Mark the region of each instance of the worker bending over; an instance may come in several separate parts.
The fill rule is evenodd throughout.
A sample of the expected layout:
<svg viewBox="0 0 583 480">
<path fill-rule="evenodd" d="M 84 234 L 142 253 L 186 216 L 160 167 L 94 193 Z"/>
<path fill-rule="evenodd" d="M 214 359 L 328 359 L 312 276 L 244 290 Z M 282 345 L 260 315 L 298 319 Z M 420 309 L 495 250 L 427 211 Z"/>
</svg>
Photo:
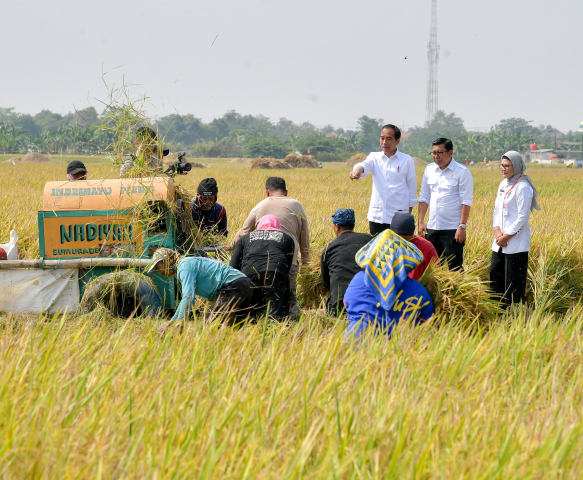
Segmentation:
<svg viewBox="0 0 583 480">
<path fill-rule="evenodd" d="M 197 295 L 206 300 L 214 302 L 207 314 L 206 319 L 212 320 L 221 315 L 223 320 L 232 325 L 238 320 L 246 317 L 249 313 L 248 309 L 251 296 L 252 283 L 243 273 L 218 261 L 201 257 L 186 257 L 180 258 L 176 251 L 166 248 L 160 248 L 154 253 L 152 262 L 147 272 L 155 271 L 167 277 L 177 275 L 182 291 L 182 298 L 170 322 L 158 331 L 162 336 L 166 329 L 176 321 L 181 321 L 188 318 Z"/>
<path fill-rule="evenodd" d="M 292 266 L 295 248 L 295 243 L 291 236 L 283 232 L 278 218 L 273 215 L 267 215 L 262 217 L 255 231 L 246 234 L 237 241 L 232 256 L 230 265 L 245 274 L 253 283 L 251 302 L 253 316 L 268 314 L 279 321 L 289 315 L 289 304 L 290 290 L 289 271 Z"/>
</svg>

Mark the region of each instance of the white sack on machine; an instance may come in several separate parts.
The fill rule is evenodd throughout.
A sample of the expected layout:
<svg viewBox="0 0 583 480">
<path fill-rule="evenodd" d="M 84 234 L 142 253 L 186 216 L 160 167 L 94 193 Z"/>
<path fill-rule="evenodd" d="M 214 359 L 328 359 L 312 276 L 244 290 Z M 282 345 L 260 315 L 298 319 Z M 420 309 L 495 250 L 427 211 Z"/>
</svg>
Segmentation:
<svg viewBox="0 0 583 480">
<path fill-rule="evenodd" d="M 10 241 L 6 244 L 0 244 L 0 248 L 2 248 L 6 251 L 7 255 L 7 260 L 18 260 L 18 248 L 17 244 L 19 236 L 15 230 L 11 230 L 10 235 Z"/>
<path fill-rule="evenodd" d="M 53 313 L 66 311 L 70 312 L 77 311 L 80 293 L 78 279 L 78 269 L 58 269 L 50 270 L 39 268 L 32 269 L 0 269 L 0 311 L 15 313 L 31 313 L 38 314 L 42 312 Z"/>
</svg>

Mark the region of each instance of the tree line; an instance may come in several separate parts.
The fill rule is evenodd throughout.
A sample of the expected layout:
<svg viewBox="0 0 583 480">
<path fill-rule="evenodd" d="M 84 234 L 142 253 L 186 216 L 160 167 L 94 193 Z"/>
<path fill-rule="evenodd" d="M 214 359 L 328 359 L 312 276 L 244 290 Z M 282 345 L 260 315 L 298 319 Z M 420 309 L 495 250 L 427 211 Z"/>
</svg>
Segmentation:
<svg viewBox="0 0 583 480">
<path fill-rule="evenodd" d="M 361 116 L 357 121 L 358 127 L 354 132 L 329 125 L 319 128 L 309 122 L 298 123 L 281 117 L 276 123 L 263 115 L 243 115 L 234 111 L 229 111 L 207 123 L 191 114 L 184 115 L 174 114 L 155 119 L 150 122 L 172 150 L 186 150 L 192 157 L 233 157 L 237 156 L 282 158 L 293 151 L 313 155 L 320 161 L 344 161 L 355 153 L 379 150 L 379 132 L 384 120 Z M 52 154 L 104 154 L 115 140 L 111 129 L 103 128 L 111 118 L 104 112 L 98 113 L 94 107 L 88 108 L 63 115 L 45 109 L 34 115 L 18 113 L 12 108 L 0 108 L 0 153 L 24 153 L 30 151 Z M 431 142 L 441 136 L 453 139 L 455 148 L 455 156 L 477 161 L 498 159 L 503 151 L 512 150 L 525 151 L 534 142 L 541 148 L 553 148 L 555 139 L 546 133 L 552 126 L 533 126 L 532 121 L 516 118 L 502 120 L 485 133 L 466 130 L 463 119 L 439 110 L 432 121 L 422 126 L 409 128 L 402 138 L 400 149 L 412 155 L 428 160 Z M 564 138 L 578 142 L 582 136 L 570 131 Z M 571 145 L 564 148 L 581 149 Z"/>
</svg>

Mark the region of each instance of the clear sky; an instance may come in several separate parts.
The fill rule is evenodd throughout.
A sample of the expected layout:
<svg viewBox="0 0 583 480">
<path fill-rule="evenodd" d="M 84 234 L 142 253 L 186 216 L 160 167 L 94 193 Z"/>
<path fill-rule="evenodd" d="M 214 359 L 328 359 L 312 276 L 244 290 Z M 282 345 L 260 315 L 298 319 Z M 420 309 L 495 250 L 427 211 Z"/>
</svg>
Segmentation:
<svg viewBox="0 0 583 480">
<path fill-rule="evenodd" d="M 2 60 L 0 107 L 15 107 L 17 111 L 35 113 L 45 108 L 64 113 L 93 104 L 100 111 L 99 99 L 105 99 L 108 91 L 104 84 L 132 83 L 135 94 L 145 93 L 151 98 L 150 115 L 192 113 L 208 122 L 231 108 L 243 114 L 262 114 L 274 120 L 284 116 L 296 122 L 310 121 L 318 126 L 353 127 L 362 114 L 407 126 L 424 123 L 427 70 L 426 48 L 429 35 L 431 0 L 362 0 L 356 1 L 290 0 L 116 0 L 22 0 L 3 3 L 3 23 L 0 33 Z M 576 129 L 583 118 L 583 2 L 579 0 L 438 0 L 438 39 L 442 49 L 439 67 L 439 108 L 463 117 L 467 128 L 486 128 L 504 118 L 521 117 L 565 130 Z"/>
</svg>

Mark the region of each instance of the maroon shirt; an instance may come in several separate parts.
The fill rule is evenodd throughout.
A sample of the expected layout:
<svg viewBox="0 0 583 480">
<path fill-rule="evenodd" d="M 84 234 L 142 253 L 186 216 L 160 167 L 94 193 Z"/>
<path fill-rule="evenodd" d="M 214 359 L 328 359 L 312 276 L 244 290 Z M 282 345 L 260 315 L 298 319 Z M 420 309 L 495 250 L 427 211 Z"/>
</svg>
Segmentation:
<svg viewBox="0 0 583 480">
<path fill-rule="evenodd" d="M 410 242 L 416 246 L 422 252 L 423 256 L 423 262 L 407 275 L 414 280 L 419 280 L 419 279 L 431 263 L 435 263 L 439 265 L 439 260 L 437 252 L 432 243 L 427 240 L 416 235 L 414 237 Z"/>
</svg>

